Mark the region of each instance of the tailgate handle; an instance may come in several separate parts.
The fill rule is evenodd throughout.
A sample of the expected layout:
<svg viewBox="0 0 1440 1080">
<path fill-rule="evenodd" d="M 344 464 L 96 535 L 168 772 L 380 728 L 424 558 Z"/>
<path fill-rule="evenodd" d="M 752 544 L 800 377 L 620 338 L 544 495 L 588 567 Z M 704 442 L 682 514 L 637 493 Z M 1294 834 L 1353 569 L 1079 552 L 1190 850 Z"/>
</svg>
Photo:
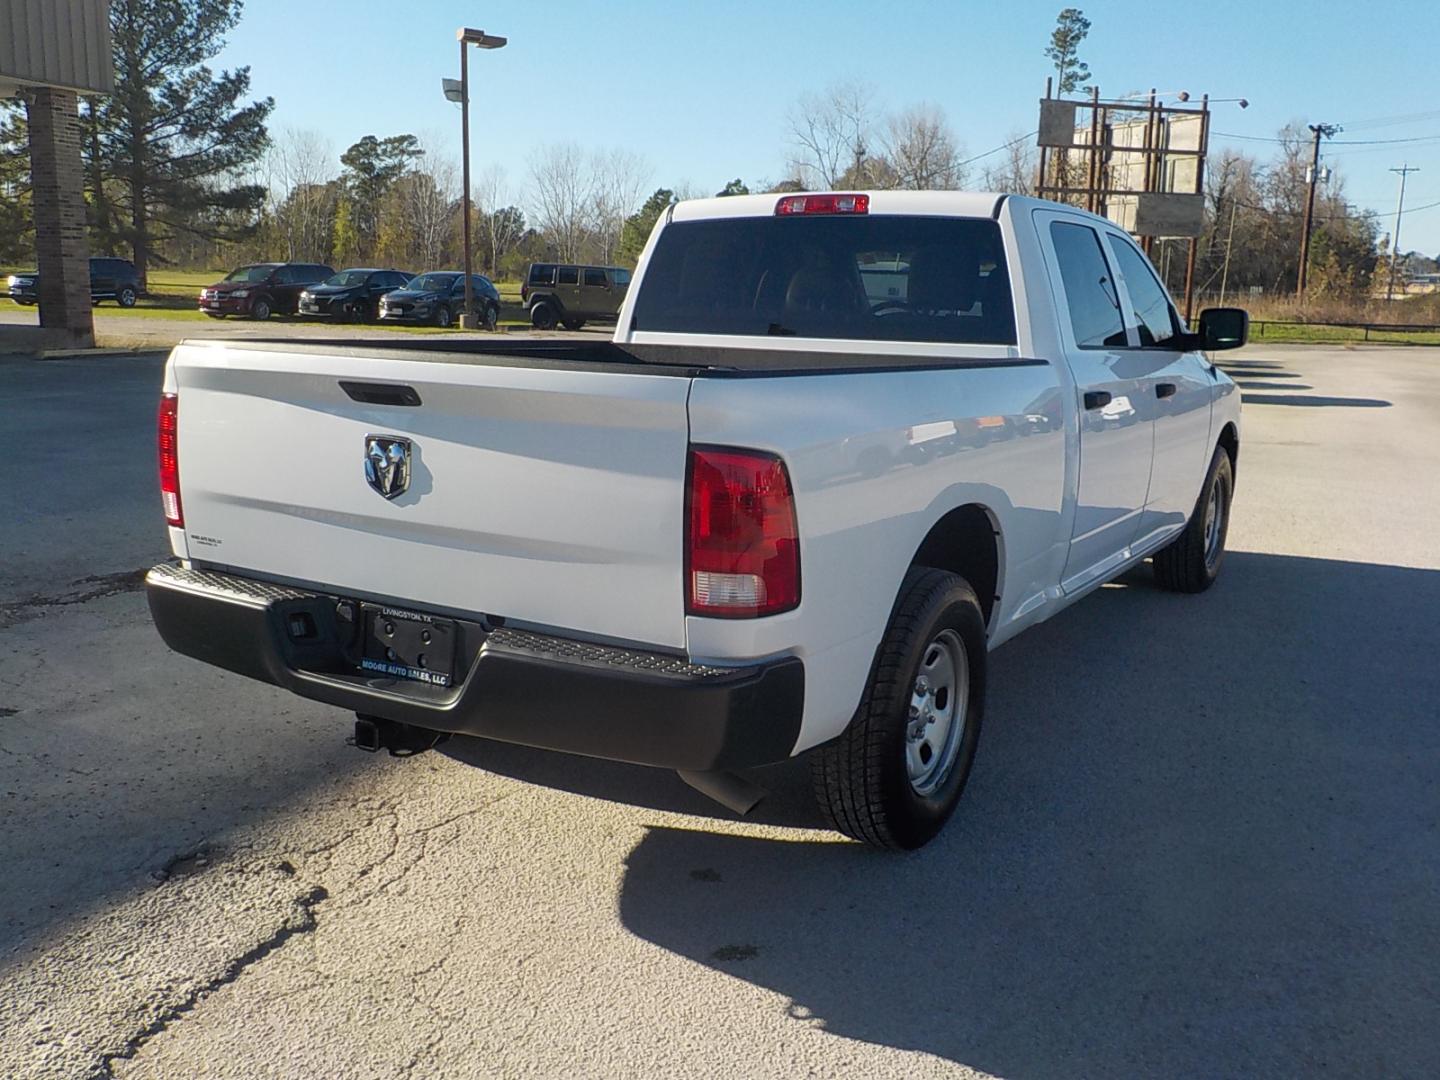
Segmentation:
<svg viewBox="0 0 1440 1080">
<path fill-rule="evenodd" d="M 366 404 L 400 406 L 418 406 L 422 404 L 420 397 L 413 387 L 401 384 L 387 384 L 340 380 L 339 385 L 352 400 Z"/>
</svg>

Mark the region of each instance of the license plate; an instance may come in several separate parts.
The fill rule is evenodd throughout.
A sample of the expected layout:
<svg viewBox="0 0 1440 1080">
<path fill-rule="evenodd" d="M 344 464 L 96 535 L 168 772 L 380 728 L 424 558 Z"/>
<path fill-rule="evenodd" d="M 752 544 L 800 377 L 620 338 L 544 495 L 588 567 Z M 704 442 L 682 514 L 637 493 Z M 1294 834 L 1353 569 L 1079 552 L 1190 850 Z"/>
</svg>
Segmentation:
<svg viewBox="0 0 1440 1080">
<path fill-rule="evenodd" d="M 449 688 L 453 681 L 456 634 L 453 621 L 379 605 L 367 604 L 362 606 L 364 629 L 361 669 L 371 673 Z"/>
</svg>

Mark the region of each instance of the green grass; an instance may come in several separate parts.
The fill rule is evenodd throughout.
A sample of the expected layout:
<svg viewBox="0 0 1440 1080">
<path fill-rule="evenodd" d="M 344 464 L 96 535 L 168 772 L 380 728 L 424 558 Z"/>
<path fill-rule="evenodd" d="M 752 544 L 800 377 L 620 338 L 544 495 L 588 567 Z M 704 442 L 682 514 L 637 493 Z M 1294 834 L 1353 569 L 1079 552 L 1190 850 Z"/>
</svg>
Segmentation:
<svg viewBox="0 0 1440 1080">
<path fill-rule="evenodd" d="M 1327 343 L 1332 344 L 1358 343 L 1365 344 L 1381 343 L 1423 345 L 1440 344 L 1440 331 L 1394 331 L 1372 328 L 1367 336 L 1364 329 L 1304 323 L 1284 323 L 1268 322 L 1263 324 L 1252 324 L 1250 339 L 1251 344 Z"/>
</svg>

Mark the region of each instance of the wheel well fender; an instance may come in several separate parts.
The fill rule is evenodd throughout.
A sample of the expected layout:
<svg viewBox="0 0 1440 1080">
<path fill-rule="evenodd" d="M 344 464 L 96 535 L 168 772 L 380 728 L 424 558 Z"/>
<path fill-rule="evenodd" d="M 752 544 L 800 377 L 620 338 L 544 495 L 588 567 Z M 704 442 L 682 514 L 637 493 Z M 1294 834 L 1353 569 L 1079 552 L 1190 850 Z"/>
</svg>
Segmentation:
<svg viewBox="0 0 1440 1080">
<path fill-rule="evenodd" d="M 1227 422 L 1221 432 L 1218 439 L 1218 445 L 1225 449 L 1231 460 L 1232 473 L 1238 472 L 1239 437 L 1237 428 L 1233 422 Z"/>
<path fill-rule="evenodd" d="M 1001 579 L 1003 548 L 999 523 L 990 509 L 979 504 L 971 503 L 949 510 L 930 528 L 910 563 L 948 571 L 964 576 L 975 590 L 988 627 L 997 600 Z"/>
</svg>

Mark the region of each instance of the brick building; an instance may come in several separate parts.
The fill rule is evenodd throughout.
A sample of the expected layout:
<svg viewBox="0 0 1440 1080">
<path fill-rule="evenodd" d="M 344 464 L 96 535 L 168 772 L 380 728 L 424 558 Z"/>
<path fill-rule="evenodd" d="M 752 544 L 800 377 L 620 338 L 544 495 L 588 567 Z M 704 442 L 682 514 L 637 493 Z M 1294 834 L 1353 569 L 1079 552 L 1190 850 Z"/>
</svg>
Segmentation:
<svg viewBox="0 0 1440 1080">
<path fill-rule="evenodd" d="M 26 105 L 29 129 L 37 260 L 40 279 L 39 328 L 0 326 L 0 351 L 94 345 L 91 309 L 80 128 L 77 115 L 78 95 L 104 94 L 114 90 L 107 0 L 0 0 L 0 97 L 19 97 Z"/>
</svg>

